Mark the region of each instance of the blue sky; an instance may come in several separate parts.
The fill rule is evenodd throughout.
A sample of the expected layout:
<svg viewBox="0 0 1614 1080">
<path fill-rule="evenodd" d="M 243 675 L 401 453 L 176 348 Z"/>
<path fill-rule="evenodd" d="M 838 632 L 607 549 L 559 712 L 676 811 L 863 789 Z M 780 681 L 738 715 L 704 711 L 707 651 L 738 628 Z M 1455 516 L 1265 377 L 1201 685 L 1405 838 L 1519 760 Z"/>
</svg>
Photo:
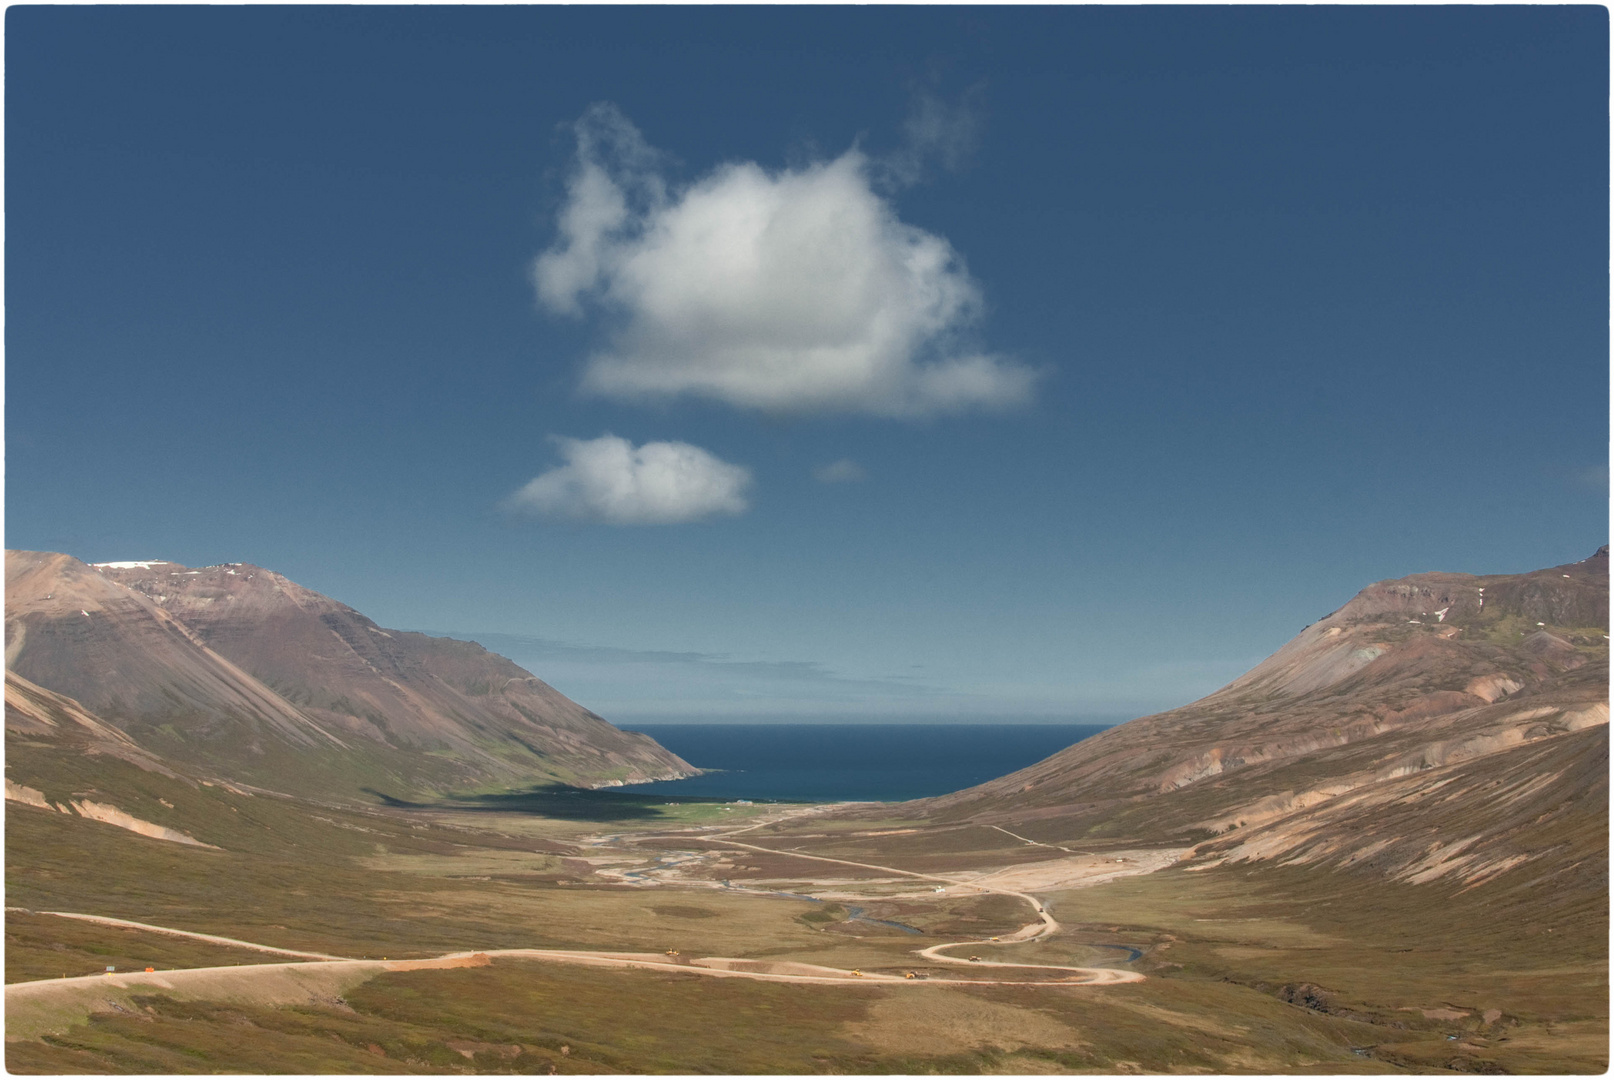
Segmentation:
<svg viewBox="0 0 1614 1080">
<path fill-rule="evenodd" d="M 476 636 L 611 718 L 1090 718 L 1137 714 L 1189 701 L 1235 676 L 1370 581 L 1431 569 L 1515 572 L 1582 558 L 1608 539 L 1608 23 L 1602 7 L 921 8 L 10 8 L 6 15 L 6 544 L 87 558 L 259 562 L 393 625 Z"/>
</svg>

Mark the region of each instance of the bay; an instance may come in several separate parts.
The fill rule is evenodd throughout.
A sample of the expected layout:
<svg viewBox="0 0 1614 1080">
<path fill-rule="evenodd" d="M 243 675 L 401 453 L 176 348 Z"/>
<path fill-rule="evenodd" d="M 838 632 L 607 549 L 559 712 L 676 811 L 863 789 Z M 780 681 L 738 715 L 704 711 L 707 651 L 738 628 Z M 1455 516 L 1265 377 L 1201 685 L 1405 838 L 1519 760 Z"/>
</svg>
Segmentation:
<svg viewBox="0 0 1614 1080">
<path fill-rule="evenodd" d="M 979 784 L 1029 766 L 1111 725 L 991 724 L 635 724 L 622 723 L 623 729 L 642 731 L 695 766 L 716 771 L 684 780 L 625 786 L 615 791 L 725 799 L 824 801 L 900 801 L 943 794 Z"/>
</svg>

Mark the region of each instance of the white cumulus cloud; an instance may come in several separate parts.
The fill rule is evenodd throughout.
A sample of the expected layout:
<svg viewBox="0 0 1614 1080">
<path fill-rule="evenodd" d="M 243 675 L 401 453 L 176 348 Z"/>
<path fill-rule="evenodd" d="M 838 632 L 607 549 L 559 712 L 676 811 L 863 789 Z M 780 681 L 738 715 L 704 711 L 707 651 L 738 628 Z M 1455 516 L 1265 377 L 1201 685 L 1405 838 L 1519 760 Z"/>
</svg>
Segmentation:
<svg viewBox="0 0 1614 1080">
<path fill-rule="evenodd" d="M 507 509 L 549 517 L 627 525 L 682 523 L 717 515 L 737 515 L 749 508 L 745 494 L 752 480 L 749 469 L 723 461 L 697 446 L 680 442 L 650 442 L 636 448 L 628 440 L 607 434 L 591 441 L 553 436 L 565 463 L 540 474 L 504 501 Z"/>
<path fill-rule="evenodd" d="M 982 296 L 947 240 L 899 220 L 892 205 L 871 187 L 871 161 L 855 148 L 831 160 L 772 172 L 752 162 L 726 163 L 686 188 L 673 190 L 660 174 L 657 155 L 613 105 L 595 105 L 577 123 L 578 154 L 554 245 L 536 260 L 533 276 L 541 303 L 560 314 L 600 310 L 611 328 L 606 346 L 588 358 L 581 383 L 585 391 L 622 400 L 654 400 L 690 395 L 773 412 L 835 411 L 914 416 L 1015 405 L 1029 399 L 1036 373 L 1019 363 L 969 347 L 962 335 L 981 314 Z"/>
</svg>

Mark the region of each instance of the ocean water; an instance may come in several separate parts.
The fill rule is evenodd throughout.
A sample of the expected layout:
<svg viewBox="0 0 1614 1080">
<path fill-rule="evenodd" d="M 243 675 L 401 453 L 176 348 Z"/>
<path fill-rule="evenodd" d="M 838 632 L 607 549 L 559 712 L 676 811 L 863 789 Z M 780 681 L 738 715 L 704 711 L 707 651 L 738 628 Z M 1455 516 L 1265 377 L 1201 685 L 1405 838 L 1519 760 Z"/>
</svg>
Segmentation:
<svg viewBox="0 0 1614 1080">
<path fill-rule="evenodd" d="M 647 734 L 695 766 L 718 771 L 686 780 L 627 786 L 618 791 L 731 799 L 827 801 L 899 801 L 948 793 L 1016 771 L 1103 730 L 1110 725 L 992 724 L 631 724 L 618 725 Z"/>
</svg>

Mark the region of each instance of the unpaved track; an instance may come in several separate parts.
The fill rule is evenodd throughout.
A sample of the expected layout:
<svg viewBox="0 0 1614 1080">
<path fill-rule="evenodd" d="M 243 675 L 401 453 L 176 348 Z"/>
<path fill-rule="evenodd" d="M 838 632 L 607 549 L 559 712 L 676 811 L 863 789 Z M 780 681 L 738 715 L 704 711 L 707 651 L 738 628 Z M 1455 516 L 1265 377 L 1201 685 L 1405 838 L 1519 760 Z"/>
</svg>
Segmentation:
<svg viewBox="0 0 1614 1080">
<path fill-rule="evenodd" d="M 935 962 L 970 966 L 1079 973 L 1078 980 L 1059 980 L 1064 984 L 1076 983 L 1087 985 L 1145 981 L 1141 973 L 1121 969 L 997 962 L 948 956 L 943 950 L 968 946 L 990 947 L 1027 942 L 1054 935 L 1061 926 L 1034 896 L 1018 891 L 943 875 L 919 873 L 898 868 L 832 857 L 812 855 L 793 850 L 772 849 L 738 841 L 729 838 L 792 816 L 788 812 L 780 818 L 767 819 L 740 829 L 707 835 L 652 836 L 645 839 L 678 839 L 716 842 L 759 852 L 875 870 L 896 875 L 972 888 L 982 893 L 1012 896 L 1027 903 L 1039 919 L 1010 934 L 998 936 L 995 940 L 982 939 L 943 943 L 916 951 L 918 955 Z M 996 980 L 945 980 L 973 984 L 1033 985 L 1042 983 Z M 1040 844 L 999 828 L 1006 834 L 1030 844 Z"/>
<path fill-rule="evenodd" d="M 335 993 L 384 972 L 482 966 L 499 957 L 613 968 L 627 968 L 780 983 L 836 985 L 878 985 L 1047 986 L 1106 985 L 1144 981 L 1142 973 L 1114 968 L 996 962 L 949 956 L 942 950 L 1022 943 L 1057 933 L 1059 924 L 1031 894 L 952 877 L 756 845 L 728 838 L 772 822 L 766 821 L 718 835 L 649 837 L 721 843 L 755 851 L 861 868 L 1015 897 L 1030 905 L 1038 920 L 994 941 L 974 940 L 943 943 L 916 951 L 929 961 L 969 967 L 1060 973 L 1058 978 L 913 978 L 883 972 L 860 973 L 805 963 L 718 957 L 672 959 L 663 954 L 584 950 L 510 949 L 452 953 L 433 958 L 401 961 L 344 958 L 104 916 L 70 912 L 37 913 L 184 937 L 224 945 L 301 958 L 303 962 L 120 973 L 32 981 L 6 985 L 6 1039 L 30 1038 L 63 1030 L 108 1006 L 127 1012 L 133 992 L 169 992 L 192 998 L 221 998 L 265 1003 L 328 1002 Z"/>
<path fill-rule="evenodd" d="M 1075 850 L 1059 845 L 1050 844 L 1033 840 L 996 825 L 987 826 L 1020 841 L 1027 845 L 1051 848 L 1071 854 L 1091 856 L 1095 853 Z"/>
<path fill-rule="evenodd" d="M 7 907 L 5 911 L 54 916 L 125 928 L 135 929 L 268 953 L 297 957 L 305 959 L 330 961 L 350 959 L 327 954 L 280 948 L 215 935 L 175 929 L 122 919 L 79 913 L 48 911 L 36 911 L 15 907 Z"/>
<path fill-rule="evenodd" d="M 7 1006 L 76 988 L 99 990 L 145 987 L 175 990 L 204 990 L 210 985 L 253 973 L 374 973 L 439 968 L 482 966 L 500 957 L 576 964 L 586 966 L 649 969 L 708 976 L 778 982 L 858 985 L 876 982 L 940 981 L 970 985 L 1046 985 L 1048 980 L 911 980 L 899 975 L 873 972 L 856 976 L 849 970 L 797 962 L 718 957 L 669 959 L 665 954 L 553 949 L 503 949 L 448 953 L 438 957 L 395 961 L 343 958 L 328 958 L 316 961 L 116 973 L 28 981 L 6 985 Z M 1060 985 L 1106 984 L 1141 979 L 1135 973 L 1105 968 L 1060 967 L 1051 969 L 1075 973 L 1079 978 L 1059 980 Z M 122 920 L 106 920 L 118 924 L 163 932 L 166 928 Z M 954 963 L 968 963 L 949 957 L 936 957 Z M 69 913 L 64 917 L 100 918 Z M 998 965 L 1002 967 L 1031 967 L 1039 965 Z"/>
<path fill-rule="evenodd" d="M 1142 980 L 1141 974 L 1117 969 L 990 963 L 993 968 L 1033 968 L 1065 974 L 1063 978 L 1016 979 L 1008 978 L 915 978 L 884 972 L 855 973 L 849 970 L 798 962 L 719 957 L 672 959 L 664 954 L 552 949 L 506 949 L 451 953 L 427 959 L 387 960 L 329 958 L 324 954 L 296 953 L 321 959 L 288 962 L 92 975 L 11 983 L 5 989 L 7 1040 L 61 1033 L 98 1011 L 134 1012 L 134 994 L 168 994 L 182 998 L 253 1002 L 257 1004 L 330 1004 L 345 990 L 384 972 L 487 966 L 495 957 L 781 983 L 851 986 L 862 985 L 1062 986 L 1112 984 Z M 294 952 L 244 941 L 82 913 L 40 913 L 201 939 L 277 953 Z M 940 962 L 971 964 L 933 951 L 976 942 L 960 942 L 925 950 L 924 955 Z M 1039 924 L 1031 925 L 1016 940 L 1038 935 Z"/>
<path fill-rule="evenodd" d="M 1028 942 L 1055 934 L 1061 927 L 1036 898 L 1025 893 L 934 874 L 925 874 L 872 864 L 765 848 L 730 840 L 720 842 L 752 850 L 878 870 L 900 875 L 970 887 L 985 893 L 1013 896 L 1029 904 L 1039 919 L 1010 934 L 1000 935 L 996 941 L 982 939 L 943 943 L 917 951 L 918 955 L 932 961 L 953 964 L 1073 972 L 1080 973 L 1084 984 L 1114 983 L 1143 981 L 1146 977 L 1136 972 L 1105 968 L 1077 967 L 1060 965 L 1021 964 L 970 960 L 946 955 L 942 950 L 967 946 L 989 947 Z M 1029 985 L 1022 981 L 1010 985 Z"/>
</svg>

